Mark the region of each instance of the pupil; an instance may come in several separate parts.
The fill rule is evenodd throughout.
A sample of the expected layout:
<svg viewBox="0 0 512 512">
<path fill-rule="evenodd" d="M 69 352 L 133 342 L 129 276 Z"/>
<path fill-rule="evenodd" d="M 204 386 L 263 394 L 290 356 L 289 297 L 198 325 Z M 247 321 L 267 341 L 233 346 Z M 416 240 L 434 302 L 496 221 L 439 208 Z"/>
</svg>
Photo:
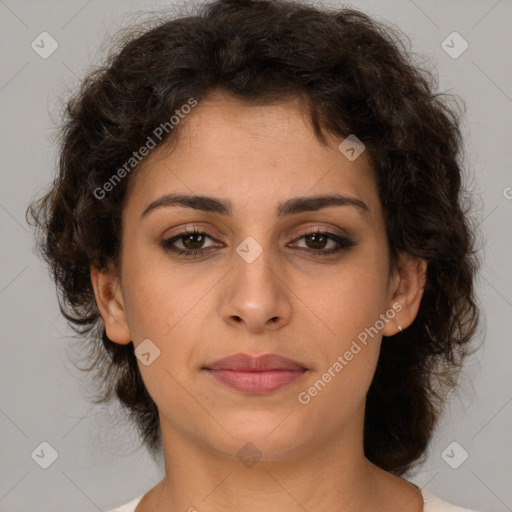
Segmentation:
<svg viewBox="0 0 512 512">
<path fill-rule="evenodd" d="M 313 244 L 317 246 L 313 247 L 315 249 L 320 249 L 324 247 L 325 245 L 326 238 L 324 235 L 320 234 L 311 234 L 306 237 L 308 241 L 313 240 Z M 317 240 L 320 239 L 320 241 Z"/>
<path fill-rule="evenodd" d="M 201 247 L 203 241 L 203 237 L 202 235 L 197 233 L 193 233 L 185 237 L 184 245 L 189 249 L 197 249 Z M 193 242 L 193 237 L 198 237 L 200 241 Z M 189 242 L 191 242 L 192 246 L 189 245 Z"/>
<path fill-rule="evenodd" d="M 184 237 L 184 245 L 189 249 L 196 249 L 200 248 L 203 242 L 203 235 L 196 233 L 194 233 Z M 316 233 L 318 234 L 313 234 L 307 235 L 306 239 L 309 246 L 312 244 L 314 249 L 321 249 L 325 246 L 326 238 L 324 235 Z M 199 239 L 194 242 L 194 237 L 196 237 Z"/>
</svg>

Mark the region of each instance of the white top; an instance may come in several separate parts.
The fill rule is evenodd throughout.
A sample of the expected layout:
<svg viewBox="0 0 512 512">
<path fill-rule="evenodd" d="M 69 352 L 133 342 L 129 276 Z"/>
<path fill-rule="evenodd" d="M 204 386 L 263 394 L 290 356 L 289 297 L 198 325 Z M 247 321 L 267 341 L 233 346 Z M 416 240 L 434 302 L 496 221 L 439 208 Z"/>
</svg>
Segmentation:
<svg viewBox="0 0 512 512">
<path fill-rule="evenodd" d="M 451 504 L 439 498 L 425 490 L 421 489 L 422 496 L 424 501 L 424 507 L 423 512 L 477 512 L 471 509 L 462 508 Z M 136 507 L 142 499 L 144 495 L 141 495 L 128 503 L 108 512 L 134 512 Z"/>
</svg>

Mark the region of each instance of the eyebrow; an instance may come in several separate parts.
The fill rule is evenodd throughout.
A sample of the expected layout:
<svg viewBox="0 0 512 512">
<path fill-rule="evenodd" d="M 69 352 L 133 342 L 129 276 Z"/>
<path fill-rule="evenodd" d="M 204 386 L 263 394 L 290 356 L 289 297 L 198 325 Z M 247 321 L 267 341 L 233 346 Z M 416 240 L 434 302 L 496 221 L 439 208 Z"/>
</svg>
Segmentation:
<svg viewBox="0 0 512 512">
<path fill-rule="evenodd" d="M 369 208 L 365 203 L 357 198 L 339 194 L 330 194 L 326 195 L 306 196 L 292 198 L 278 204 L 275 213 L 278 218 L 309 211 L 317 211 L 326 207 L 339 206 L 352 206 L 358 208 L 361 213 L 369 213 Z M 150 203 L 142 213 L 141 218 L 147 216 L 150 212 L 162 207 L 181 207 L 188 208 L 230 216 L 233 211 L 233 204 L 228 200 L 223 200 L 212 197 L 197 195 L 173 194 L 166 194 Z"/>
</svg>

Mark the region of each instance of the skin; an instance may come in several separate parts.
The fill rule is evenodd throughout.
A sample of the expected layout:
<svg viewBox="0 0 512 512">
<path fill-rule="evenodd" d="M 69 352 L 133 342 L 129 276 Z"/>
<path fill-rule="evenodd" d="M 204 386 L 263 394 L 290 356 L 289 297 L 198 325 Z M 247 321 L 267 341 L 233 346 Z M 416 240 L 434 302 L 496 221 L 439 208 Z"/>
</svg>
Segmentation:
<svg viewBox="0 0 512 512">
<path fill-rule="evenodd" d="M 365 153 L 350 162 L 337 148 L 342 139 L 333 136 L 325 146 L 316 137 L 298 100 L 263 106 L 253 106 L 217 91 L 199 104 L 179 125 L 172 147 L 155 149 L 141 164 L 131 179 L 123 213 L 121 268 L 106 270 L 90 269 L 96 298 L 110 340 L 123 345 L 133 341 L 135 347 L 148 338 L 160 349 L 160 355 L 148 367 L 138 361 L 143 380 L 159 409 L 166 471 L 166 477 L 144 496 L 136 512 L 202 511 L 366 511 L 421 512 L 424 502 L 418 490 L 405 480 L 385 472 L 366 459 L 363 450 L 363 426 L 365 398 L 375 370 L 382 336 L 391 336 L 410 325 L 417 314 L 425 282 L 426 262 L 401 253 L 393 273 L 389 273 L 384 218 L 373 172 Z M 223 386 L 201 369 L 205 364 L 239 351 L 251 354 L 276 353 L 303 363 L 309 369 L 298 381 L 266 395 L 248 395 Z M 299 403 L 298 394 L 309 389 L 365 329 L 398 302 L 402 310 L 306 405 Z M 352 206 L 334 206 L 278 218 L 274 212 L 279 203 L 293 197 L 340 193 L 363 200 L 369 211 Z M 168 193 L 197 194 L 232 201 L 233 211 L 230 216 L 175 206 L 159 207 L 140 217 L 149 204 Z M 160 242 L 195 226 L 212 238 L 175 241 L 174 246 L 184 250 L 204 247 L 205 254 L 195 258 L 176 255 L 163 249 Z M 356 244 L 329 256 L 307 254 L 307 250 L 325 251 L 340 246 L 334 241 L 316 242 L 299 231 L 305 227 L 347 236 Z M 238 255 L 235 249 L 250 235 L 264 251 L 250 264 Z M 256 446 L 263 457 L 250 468 L 240 461 L 236 453 L 249 442 Z"/>
</svg>

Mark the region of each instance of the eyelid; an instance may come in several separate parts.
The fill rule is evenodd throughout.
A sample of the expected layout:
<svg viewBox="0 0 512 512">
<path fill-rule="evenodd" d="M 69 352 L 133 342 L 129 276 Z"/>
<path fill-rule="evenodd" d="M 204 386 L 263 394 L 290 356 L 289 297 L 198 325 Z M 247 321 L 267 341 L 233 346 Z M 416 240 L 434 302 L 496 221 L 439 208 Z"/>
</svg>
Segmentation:
<svg viewBox="0 0 512 512">
<path fill-rule="evenodd" d="M 342 229 L 343 234 L 336 233 L 326 227 L 314 226 L 310 225 L 301 229 L 301 231 L 295 236 L 287 247 L 308 235 L 315 234 L 325 235 L 329 241 L 334 242 L 338 247 L 327 250 L 319 249 L 311 249 L 300 247 L 300 250 L 316 257 L 326 257 L 340 253 L 354 246 L 358 245 L 346 231 Z M 199 258 L 204 254 L 212 253 L 215 245 L 203 248 L 188 250 L 174 247 L 175 243 L 188 234 L 199 234 L 205 236 L 215 242 L 219 241 L 205 228 L 194 225 L 191 228 L 187 227 L 183 228 L 180 232 L 169 237 L 164 238 L 160 243 L 164 250 L 173 253 L 179 257 L 188 257 Z"/>
<path fill-rule="evenodd" d="M 212 227 L 207 227 L 196 224 L 191 224 L 193 225 L 180 226 L 172 230 L 168 235 L 166 233 L 161 237 L 165 240 L 186 235 L 188 233 L 192 234 L 197 233 L 203 233 L 209 236 L 217 241 L 223 241 L 225 237 L 224 237 L 217 231 Z M 167 233 L 168 231 L 164 232 Z"/>
<path fill-rule="evenodd" d="M 217 231 L 210 227 L 206 227 L 196 224 L 175 228 L 179 231 L 162 236 L 165 241 L 174 238 L 178 238 L 187 234 L 188 233 L 194 234 L 195 233 L 204 233 L 216 241 L 221 241 L 225 243 L 224 237 Z M 293 241 L 300 237 L 310 234 L 317 233 L 323 233 L 327 234 L 331 233 L 341 237 L 352 239 L 352 235 L 344 229 L 334 226 L 316 225 L 312 224 L 301 228 L 294 236 Z M 290 232 L 289 230 L 285 237 L 290 238 Z M 331 230 L 335 230 L 334 234 Z"/>
<path fill-rule="evenodd" d="M 325 234 L 331 233 L 341 237 L 351 238 L 352 236 L 345 230 L 341 228 L 332 226 L 310 225 L 300 229 L 298 236 L 303 236 L 308 234 L 317 233 L 327 233 Z"/>
</svg>

